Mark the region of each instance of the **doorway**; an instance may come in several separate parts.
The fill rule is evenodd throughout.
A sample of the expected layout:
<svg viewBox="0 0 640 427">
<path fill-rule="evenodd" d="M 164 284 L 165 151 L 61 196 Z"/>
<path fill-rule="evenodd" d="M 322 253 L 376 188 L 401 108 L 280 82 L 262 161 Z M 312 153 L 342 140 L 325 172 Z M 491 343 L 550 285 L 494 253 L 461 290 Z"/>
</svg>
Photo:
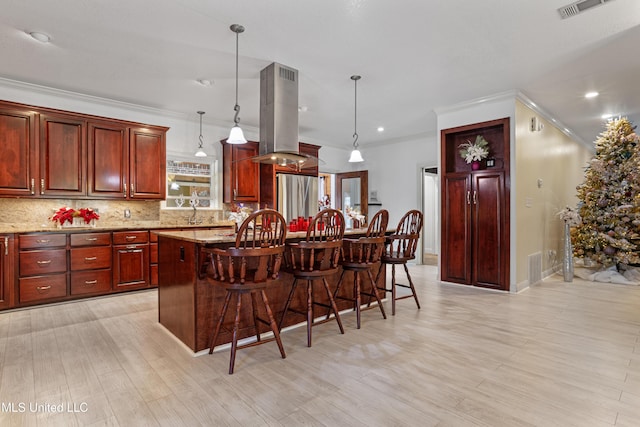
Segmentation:
<svg viewBox="0 0 640 427">
<path fill-rule="evenodd" d="M 439 249 L 438 244 L 439 216 L 438 202 L 439 188 L 439 180 L 437 167 L 426 167 L 422 169 L 422 210 L 424 215 L 424 219 L 422 241 L 422 258 L 423 264 L 430 265 L 437 265 Z"/>
</svg>

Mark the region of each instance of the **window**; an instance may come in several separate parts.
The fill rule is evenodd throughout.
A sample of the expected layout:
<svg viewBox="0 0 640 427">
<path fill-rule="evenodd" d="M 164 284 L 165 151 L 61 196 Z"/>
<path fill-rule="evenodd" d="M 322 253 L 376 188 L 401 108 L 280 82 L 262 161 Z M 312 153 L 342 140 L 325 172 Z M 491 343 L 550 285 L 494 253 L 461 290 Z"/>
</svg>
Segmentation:
<svg viewBox="0 0 640 427">
<path fill-rule="evenodd" d="M 167 160 L 167 195 L 166 200 L 163 204 L 163 208 L 170 209 L 190 209 L 194 206 L 200 208 L 216 209 L 218 204 L 217 199 L 217 160 L 211 160 L 177 159 L 175 157 Z"/>
</svg>

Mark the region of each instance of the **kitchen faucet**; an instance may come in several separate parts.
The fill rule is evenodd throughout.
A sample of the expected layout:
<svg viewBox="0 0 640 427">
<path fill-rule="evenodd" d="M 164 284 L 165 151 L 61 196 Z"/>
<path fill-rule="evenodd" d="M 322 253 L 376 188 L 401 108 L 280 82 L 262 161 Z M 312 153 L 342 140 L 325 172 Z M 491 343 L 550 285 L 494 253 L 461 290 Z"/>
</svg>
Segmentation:
<svg viewBox="0 0 640 427">
<path fill-rule="evenodd" d="M 193 213 L 188 219 L 188 224 L 191 225 L 196 225 L 202 223 L 202 219 L 198 219 L 196 215 L 197 215 L 197 213 L 196 206 L 192 206 L 193 208 Z"/>
</svg>

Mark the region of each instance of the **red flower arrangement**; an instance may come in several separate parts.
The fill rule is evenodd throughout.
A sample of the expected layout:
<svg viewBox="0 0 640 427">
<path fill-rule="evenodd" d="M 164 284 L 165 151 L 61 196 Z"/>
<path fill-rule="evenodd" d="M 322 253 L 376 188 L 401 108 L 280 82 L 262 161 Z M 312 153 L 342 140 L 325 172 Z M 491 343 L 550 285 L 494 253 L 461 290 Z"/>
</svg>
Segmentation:
<svg viewBox="0 0 640 427">
<path fill-rule="evenodd" d="M 66 222 L 73 223 L 73 218 L 79 217 L 83 219 L 86 224 L 88 224 L 93 220 L 99 219 L 99 214 L 91 208 L 81 208 L 78 210 L 71 208 L 66 207 L 62 207 L 52 216 L 51 220 L 54 222 L 59 222 L 61 226 Z"/>
</svg>

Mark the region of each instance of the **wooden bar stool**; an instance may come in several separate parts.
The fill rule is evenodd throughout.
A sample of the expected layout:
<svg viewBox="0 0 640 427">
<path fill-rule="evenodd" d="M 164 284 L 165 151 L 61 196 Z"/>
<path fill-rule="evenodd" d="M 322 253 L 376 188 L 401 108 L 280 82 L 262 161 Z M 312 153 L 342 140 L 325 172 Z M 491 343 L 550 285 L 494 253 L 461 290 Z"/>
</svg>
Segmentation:
<svg viewBox="0 0 640 427">
<path fill-rule="evenodd" d="M 282 263 L 286 233 L 286 222 L 283 216 L 275 210 L 266 209 L 255 212 L 244 221 L 238 230 L 235 247 L 226 249 L 212 248 L 203 249 L 211 258 L 213 274 L 211 280 L 214 285 L 223 286 L 226 291 L 225 300 L 209 344 L 209 355 L 213 352 L 215 346 L 232 298 L 235 297 L 235 313 L 232 334 L 229 374 L 233 374 L 237 349 L 258 345 L 275 340 L 281 353 L 282 359 L 286 357 L 277 326 L 265 290 L 270 282 L 276 281 Z M 249 293 L 256 341 L 240 345 L 237 344 L 242 310 L 242 297 Z M 273 333 L 273 338 L 261 339 L 260 330 L 260 323 L 268 325 Z M 268 319 L 260 317 L 257 301 L 257 294 L 261 297 L 264 313 Z"/>
<path fill-rule="evenodd" d="M 331 320 L 328 314 L 325 320 L 315 320 L 314 311 L 314 306 L 321 306 L 333 312 L 341 333 L 344 334 L 344 330 L 337 307 L 326 278 L 338 272 L 345 226 L 344 217 L 340 211 L 333 209 L 326 209 L 317 214 L 311 221 L 307 229 L 306 239 L 297 243 L 288 243 L 285 255 L 287 270 L 293 274 L 294 280 L 278 327 L 282 328 L 285 317 L 289 311 L 305 316 L 307 320 L 307 335 L 308 347 L 312 346 L 312 327 Z M 306 310 L 301 310 L 291 306 L 298 283 L 306 282 Z M 313 285 L 314 280 L 321 280 L 329 302 L 328 304 L 314 300 Z"/>
<path fill-rule="evenodd" d="M 385 250 L 381 257 L 381 264 L 376 279 L 376 283 L 381 273 L 386 271 L 386 264 L 392 265 L 392 275 L 391 288 L 378 288 L 385 292 L 391 292 L 392 296 L 392 315 L 395 315 L 396 300 L 413 297 L 419 310 L 420 304 L 407 265 L 408 260 L 415 259 L 415 253 L 423 222 L 423 213 L 417 210 L 410 210 L 403 216 L 398 225 L 394 234 L 387 236 Z M 408 281 L 409 285 L 396 283 L 395 274 L 395 267 L 400 264 L 403 265 Z M 412 290 L 410 295 L 397 296 L 396 287 L 406 288 Z"/>
<path fill-rule="evenodd" d="M 366 309 L 371 308 L 372 297 L 376 300 L 383 317 L 386 319 L 386 314 L 378 293 L 372 270 L 373 265 L 379 262 L 385 246 L 385 233 L 388 221 L 388 211 L 380 210 L 372 219 L 367 230 L 366 236 L 358 239 L 343 239 L 343 256 L 340 263 L 343 269 L 334 294 L 334 299 L 341 299 L 353 302 L 357 321 L 357 330 L 361 327 L 362 296 L 368 296 L 369 300 Z M 353 297 L 338 295 L 347 272 L 353 272 Z M 367 290 L 363 290 L 363 282 L 368 286 Z M 366 273 L 365 280 L 360 277 Z"/>
</svg>

